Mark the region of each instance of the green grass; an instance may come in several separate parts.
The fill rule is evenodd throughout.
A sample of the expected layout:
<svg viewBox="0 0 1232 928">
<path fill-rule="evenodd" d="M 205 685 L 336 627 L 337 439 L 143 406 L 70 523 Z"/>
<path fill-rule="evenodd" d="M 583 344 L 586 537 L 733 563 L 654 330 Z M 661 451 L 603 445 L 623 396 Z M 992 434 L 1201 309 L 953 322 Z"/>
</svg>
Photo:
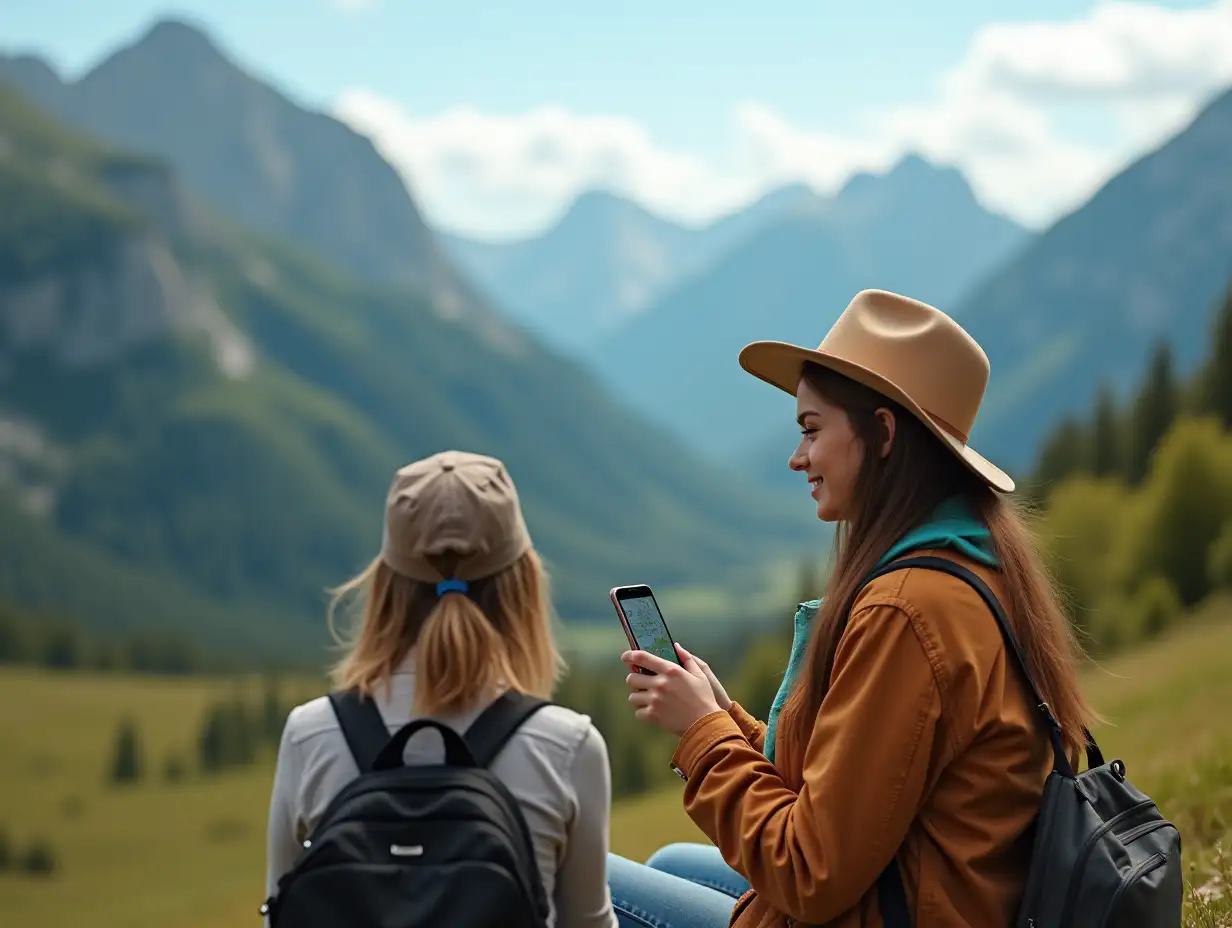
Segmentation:
<svg viewBox="0 0 1232 928">
<path fill-rule="evenodd" d="M 272 759 L 270 750 L 254 768 L 209 779 L 193 774 L 179 786 L 162 782 L 162 767 L 170 755 L 193 759 L 199 719 L 210 700 L 232 694 L 236 683 L 226 680 L 179 680 L 55 674 L 29 670 L 0 670 L 0 827 L 19 851 L 36 837 L 50 841 L 58 859 L 58 872 L 48 879 L 0 873 L 0 907 L 6 922 L 54 927 L 88 923 L 94 928 L 217 928 L 256 921 L 255 908 L 263 895 L 264 833 Z M 1200 866 L 1193 884 L 1205 884 L 1215 838 L 1227 833 L 1232 813 L 1232 654 L 1232 621 L 1227 604 L 1149 648 L 1114 660 L 1087 673 L 1088 692 L 1108 721 L 1096 731 L 1107 756 L 1123 757 L 1135 782 L 1157 798 L 1186 834 L 1186 859 Z M 705 839 L 682 811 L 678 786 L 618 804 L 612 819 L 612 847 L 618 853 L 641 860 L 667 842 Z M 135 788 L 115 789 L 105 782 L 109 755 L 119 720 L 127 715 L 137 720 L 150 777 Z M 285 695 L 303 699 L 321 688 L 306 681 Z M 1219 925 L 1214 916 L 1203 922 L 1194 915 L 1189 925 Z"/>
</svg>

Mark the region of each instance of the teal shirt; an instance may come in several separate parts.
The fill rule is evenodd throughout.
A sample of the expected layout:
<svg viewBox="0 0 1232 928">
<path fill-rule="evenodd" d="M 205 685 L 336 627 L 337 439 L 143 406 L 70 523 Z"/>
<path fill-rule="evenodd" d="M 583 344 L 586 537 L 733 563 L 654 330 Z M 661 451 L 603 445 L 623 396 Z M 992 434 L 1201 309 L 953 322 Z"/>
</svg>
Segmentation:
<svg viewBox="0 0 1232 928">
<path fill-rule="evenodd" d="M 992 567 L 999 566 L 992 548 L 990 531 L 971 511 L 961 498 L 951 498 L 940 505 L 926 522 L 912 530 L 886 552 L 876 565 L 879 567 L 913 550 L 949 547 L 976 561 Z M 799 604 L 794 617 L 793 639 L 787 668 L 783 680 L 770 708 L 764 745 L 765 756 L 773 762 L 777 719 L 803 663 L 813 620 L 821 604 L 820 599 Z"/>
</svg>

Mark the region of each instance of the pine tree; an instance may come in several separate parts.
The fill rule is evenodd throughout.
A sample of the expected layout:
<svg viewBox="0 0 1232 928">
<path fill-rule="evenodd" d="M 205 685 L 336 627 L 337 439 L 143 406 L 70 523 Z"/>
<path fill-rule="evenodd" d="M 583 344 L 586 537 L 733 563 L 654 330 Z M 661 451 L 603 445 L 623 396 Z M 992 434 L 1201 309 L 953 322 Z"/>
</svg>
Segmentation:
<svg viewBox="0 0 1232 928">
<path fill-rule="evenodd" d="M 137 730 L 134 722 L 129 718 L 122 722 L 117 735 L 111 771 L 111 781 L 118 784 L 126 784 L 138 781 L 142 774 L 141 752 Z"/>
<path fill-rule="evenodd" d="M 1202 374 L 1201 403 L 1204 411 L 1218 415 L 1226 428 L 1232 428 L 1232 286 L 1230 286 L 1222 304 L 1216 313 L 1211 335 L 1212 339 L 1209 355 Z"/>
<path fill-rule="evenodd" d="M 1093 475 L 1097 477 L 1109 477 L 1119 473 L 1122 458 L 1120 444 L 1116 405 L 1110 389 L 1104 384 L 1100 389 L 1097 399 L 1092 430 L 1090 468 Z"/>
<path fill-rule="evenodd" d="M 261 726 L 263 738 L 268 742 L 277 745 L 281 737 L 286 717 L 286 711 L 283 706 L 279 694 L 277 680 L 269 676 L 265 681 L 262 709 L 262 721 Z"/>
<path fill-rule="evenodd" d="M 613 776 L 615 781 L 613 791 L 620 798 L 635 796 L 639 795 L 647 790 L 649 783 L 646 767 L 645 745 L 640 732 L 632 731 L 623 739 L 615 760 Z"/>
<path fill-rule="evenodd" d="M 61 621 L 53 621 L 44 627 L 42 646 L 42 662 L 44 666 L 56 669 L 74 669 L 83 663 L 85 644 L 80 629 L 69 623 Z"/>
<path fill-rule="evenodd" d="M 183 780 L 186 774 L 185 766 L 181 759 L 176 755 L 172 755 L 166 758 L 164 766 L 164 779 L 170 783 L 177 783 Z"/>
<path fill-rule="evenodd" d="M 32 631 L 32 622 L 6 605 L 0 605 L 0 664 L 19 664 L 28 662 L 33 655 L 35 648 Z"/>
<path fill-rule="evenodd" d="M 1153 451 L 1172 424 L 1177 414 L 1178 396 L 1171 351 L 1167 343 L 1161 341 L 1156 345 L 1151 360 L 1148 375 L 1135 402 L 1129 422 L 1127 475 L 1131 483 L 1137 484 L 1146 477 Z"/>
<path fill-rule="evenodd" d="M 241 696 L 237 694 L 226 709 L 228 729 L 228 752 L 230 763 L 235 766 L 247 766 L 255 760 L 259 734 L 258 724 L 250 713 Z"/>
<path fill-rule="evenodd" d="M 822 595 L 820 573 L 816 559 L 811 555 L 807 555 L 802 562 L 799 575 L 796 602 L 801 603 L 817 599 Z"/>
<path fill-rule="evenodd" d="M 1083 472 L 1090 464 L 1090 438 L 1085 427 L 1073 418 L 1067 418 L 1061 422 L 1045 440 L 1035 468 L 1035 475 L 1030 483 L 1045 489 L 1070 476 Z"/>
<path fill-rule="evenodd" d="M 41 877 L 51 875 L 56 869 L 57 863 L 55 853 L 48 841 L 36 838 L 29 846 L 23 855 L 20 863 L 23 870 L 28 874 Z"/>
<path fill-rule="evenodd" d="M 583 711 L 591 718 L 592 723 L 610 744 L 615 728 L 611 702 L 614 700 L 611 687 L 611 682 L 599 677 L 589 689 L 587 704 Z"/>
<path fill-rule="evenodd" d="M 225 742 L 225 719 L 216 704 L 207 711 L 198 740 L 198 753 L 200 769 L 207 773 L 218 772 L 226 766 L 227 762 Z"/>
</svg>

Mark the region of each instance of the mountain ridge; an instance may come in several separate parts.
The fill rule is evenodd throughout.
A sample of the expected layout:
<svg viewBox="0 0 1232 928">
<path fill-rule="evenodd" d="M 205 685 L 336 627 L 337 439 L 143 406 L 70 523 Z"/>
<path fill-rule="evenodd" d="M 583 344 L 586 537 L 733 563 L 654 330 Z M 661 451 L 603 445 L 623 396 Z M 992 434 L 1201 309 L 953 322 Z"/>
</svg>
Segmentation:
<svg viewBox="0 0 1232 928">
<path fill-rule="evenodd" d="M 244 616 L 274 608 L 286 620 L 266 623 L 271 636 L 294 628 L 318 641 L 323 591 L 359 568 L 379 539 L 380 502 L 396 466 L 445 447 L 463 447 L 504 458 L 518 484 L 533 534 L 553 570 L 561 613 L 570 619 L 606 616 L 606 590 L 622 577 L 636 576 L 667 587 L 757 566 L 754 559 L 810 544 L 806 515 L 717 471 L 622 409 L 580 365 L 542 345 L 494 312 L 461 313 L 433 294 L 357 281 L 302 247 L 242 229 L 180 191 L 166 160 L 121 152 L 60 128 L 16 95 L 0 90 L 0 214 L 0 253 L 21 256 L 24 264 L 0 269 L 0 306 L 41 300 L 41 311 L 0 314 L 0 431 L 24 428 L 67 463 L 56 468 L 47 455 L 12 461 L 19 484 L 3 487 L 6 499 L 27 501 L 54 546 L 90 551 L 96 573 L 115 563 L 131 575 L 182 585 L 186 595 Z M 136 582 L 120 584 L 115 595 L 138 615 L 143 609 Z M 68 349 L 78 330 L 96 339 L 84 359 Z M 39 593 L 81 609 L 67 591 L 44 583 Z M 125 183 L 112 184 L 116 164 L 128 166 Z M 138 313 L 139 325 L 116 326 L 125 313 Z M 611 451 L 614 434 L 629 442 L 617 456 Z M 10 576 L 8 592 L 28 590 Z M 13 243 L 48 243 L 24 251 Z M 163 602 L 146 608 L 175 613 Z"/>
<path fill-rule="evenodd" d="M 780 419 L 785 442 L 794 417 L 785 398 L 748 376 L 737 364 L 738 351 L 752 340 L 777 339 L 815 346 L 856 292 L 871 287 L 902 292 L 944 307 L 1030 239 L 1030 234 L 1010 221 L 981 207 L 960 172 L 909 155 L 885 173 L 856 175 L 832 198 L 801 207 L 759 227 L 705 271 L 683 280 L 650 307 L 602 341 L 592 356 L 606 383 L 626 396 L 636 410 L 681 435 L 695 428 L 698 407 L 709 409 L 706 419 L 722 427 L 725 459 L 739 464 L 780 430 L 771 423 Z"/>
<path fill-rule="evenodd" d="M 1013 261 L 974 290 L 955 308 L 955 315 L 985 349 L 994 372 L 973 441 L 1012 470 L 1028 471 L 1037 445 L 1054 423 L 1090 404 L 1102 382 L 1118 393 L 1129 387 L 1158 337 L 1169 341 L 1181 374 L 1199 362 L 1209 314 L 1232 276 L 1232 173 L 1227 171 L 1227 152 L 1232 150 L 1232 89 L 1213 94 L 1188 125 L 1108 179 L 1087 201 L 1045 230 Z"/>
<path fill-rule="evenodd" d="M 465 306 L 482 302 L 444 256 L 401 177 L 367 138 L 325 113 L 302 106 L 234 60 L 201 23 L 183 16 L 160 17 L 133 39 L 117 47 L 75 80 L 64 81 L 50 63 L 30 53 L 0 59 L 0 73 L 30 98 L 79 129 L 121 148 L 159 155 L 174 163 L 192 190 L 247 227 L 294 241 L 365 280 L 434 291 Z"/>
</svg>

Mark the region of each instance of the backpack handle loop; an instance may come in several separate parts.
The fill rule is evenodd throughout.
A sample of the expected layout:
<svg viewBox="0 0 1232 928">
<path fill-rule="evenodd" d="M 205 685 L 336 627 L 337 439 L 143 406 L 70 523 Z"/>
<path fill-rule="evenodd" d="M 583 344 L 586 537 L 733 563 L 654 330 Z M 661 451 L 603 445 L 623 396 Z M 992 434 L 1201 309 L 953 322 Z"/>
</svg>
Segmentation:
<svg viewBox="0 0 1232 928">
<path fill-rule="evenodd" d="M 395 732 L 377 756 L 372 768 L 375 771 L 399 769 L 404 766 L 403 753 L 410 738 L 420 731 L 429 728 L 435 729 L 441 734 L 445 747 L 445 763 L 450 766 L 475 767 L 475 761 L 470 749 L 462 737 L 453 729 L 433 719 L 424 718 L 411 721 Z"/>
</svg>

